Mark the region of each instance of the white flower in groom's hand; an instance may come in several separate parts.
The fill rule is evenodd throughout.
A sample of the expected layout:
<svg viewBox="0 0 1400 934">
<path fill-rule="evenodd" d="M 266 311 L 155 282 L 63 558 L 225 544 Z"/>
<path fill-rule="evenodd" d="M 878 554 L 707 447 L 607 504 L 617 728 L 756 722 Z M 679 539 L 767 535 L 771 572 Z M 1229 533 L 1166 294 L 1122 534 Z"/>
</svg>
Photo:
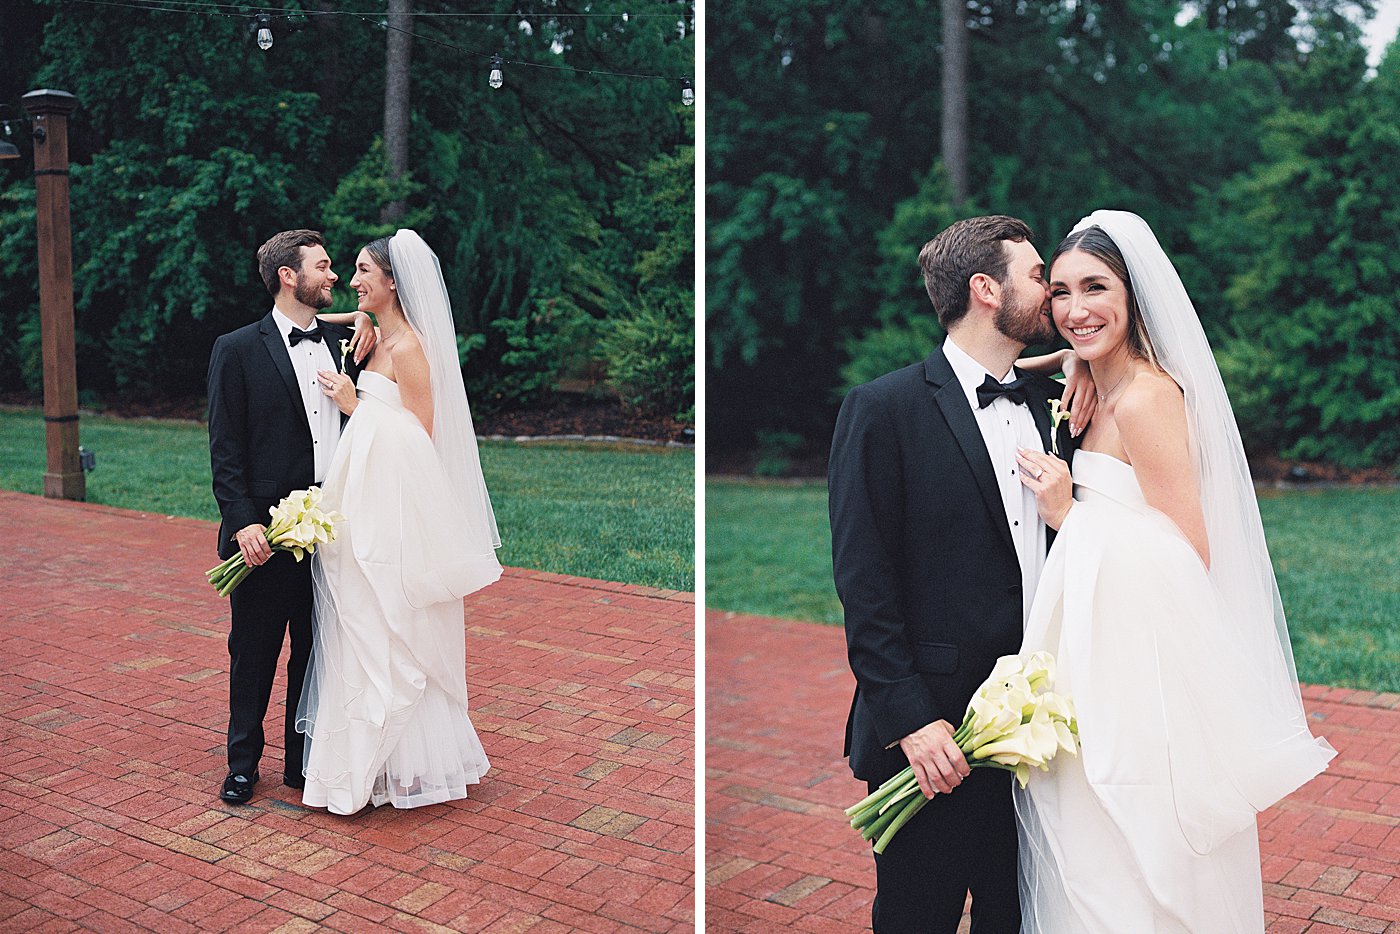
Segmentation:
<svg viewBox="0 0 1400 934">
<path fill-rule="evenodd" d="M 998 659 L 992 672 L 970 701 L 962 724 L 952 736 L 973 767 L 995 767 L 1012 772 L 1023 789 L 1028 783 L 1032 767 L 1048 771 L 1050 761 L 1061 748 L 1077 755 L 1077 729 L 1070 697 L 1051 693 L 1056 667 L 1052 654 L 1038 651 L 1024 660 L 1014 655 Z M 874 852 L 883 853 L 890 840 L 929 801 L 921 793 L 911 766 L 891 778 L 865 799 L 845 811 L 853 828 L 860 829 L 864 839 L 875 841 Z"/>
<path fill-rule="evenodd" d="M 1033 691 L 1040 691 L 1048 689 L 1055 679 L 1055 659 L 1049 652 L 1042 650 L 1034 653 L 1026 660 L 1023 671 Z"/>
<path fill-rule="evenodd" d="M 318 487 L 294 491 L 269 510 L 271 524 L 263 534 L 272 549 L 291 552 L 298 563 L 315 551 L 316 545 L 333 541 L 336 537 L 335 526 L 345 518 L 336 511 L 325 511 L 320 508 L 322 492 Z M 241 550 L 227 560 L 206 572 L 206 576 L 221 596 L 228 596 L 253 569 L 246 565 Z"/>
</svg>

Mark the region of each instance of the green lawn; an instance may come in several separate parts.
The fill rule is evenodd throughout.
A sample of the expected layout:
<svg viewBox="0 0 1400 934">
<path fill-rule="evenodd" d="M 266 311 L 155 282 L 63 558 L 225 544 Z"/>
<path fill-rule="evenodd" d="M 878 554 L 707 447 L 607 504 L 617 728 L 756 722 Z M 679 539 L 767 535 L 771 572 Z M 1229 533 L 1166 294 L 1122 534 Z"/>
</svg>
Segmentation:
<svg viewBox="0 0 1400 934">
<path fill-rule="evenodd" d="M 1267 492 L 1261 494 L 1261 509 L 1288 619 L 1299 675 L 1302 681 L 1374 690 L 1400 691 L 1400 542 L 1394 522 L 1400 514 L 1400 488 Z M 833 623 L 841 622 L 841 608 L 832 586 L 825 483 L 818 481 L 799 484 L 714 479 L 706 484 L 706 600 L 710 608 Z"/>
<path fill-rule="evenodd" d="M 503 541 L 499 558 L 508 565 L 687 591 L 694 591 L 694 455 L 690 449 L 539 443 L 482 442 L 482 461 Z M 84 416 L 80 429 L 82 444 L 96 454 L 98 468 L 87 475 L 87 501 L 143 511 L 217 520 L 217 509 L 212 496 L 207 431 L 201 424 Z M 0 413 L 0 488 L 40 494 L 45 461 L 43 421 L 37 411 L 4 411 Z"/>
</svg>

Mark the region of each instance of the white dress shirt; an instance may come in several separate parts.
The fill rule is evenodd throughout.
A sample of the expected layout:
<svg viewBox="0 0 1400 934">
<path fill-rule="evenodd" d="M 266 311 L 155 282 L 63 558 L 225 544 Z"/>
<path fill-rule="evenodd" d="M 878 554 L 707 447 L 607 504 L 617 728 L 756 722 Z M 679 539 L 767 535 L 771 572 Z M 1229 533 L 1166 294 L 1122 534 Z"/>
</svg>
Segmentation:
<svg viewBox="0 0 1400 934">
<path fill-rule="evenodd" d="M 1001 396 L 985 408 L 980 408 L 976 391 L 989 374 L 1003 384 L 1015 378 L 1013 369 L 1000 376 L 990 373 L 948 337 L 943 344 L 943 350 L 970 404 L 991 461 L 1022 573 L 1023 623 L 1027 619 L 1046 556 L 1046 528 L 1038 513 L 1034 494 L 1019 481 L 1016 451 L 1017 446 L 1043 451 L 1044 444 L 1028 407 Z"/>
<path fill-rule="evenodd" d="M 332 338 L 323 334 L 322 341 L 302 340 L 294 347 L 290 346 L 289 337 L 292 328 L 298 326 L 278 310 L 274 308 L 273 317 L 288 351 L 300 391 L 312 437 L 315 468 L 315 482 L 321 483 L 331 462 L 341 432 L 341 412 L 332 400 L 322 392 L 317 377 L 318 370 L 335 370 L 332 354 L 325 342 Z M 320 327 L 319 322 L 313 321 L 307 331 L 317 331 Z"/>
</svg>

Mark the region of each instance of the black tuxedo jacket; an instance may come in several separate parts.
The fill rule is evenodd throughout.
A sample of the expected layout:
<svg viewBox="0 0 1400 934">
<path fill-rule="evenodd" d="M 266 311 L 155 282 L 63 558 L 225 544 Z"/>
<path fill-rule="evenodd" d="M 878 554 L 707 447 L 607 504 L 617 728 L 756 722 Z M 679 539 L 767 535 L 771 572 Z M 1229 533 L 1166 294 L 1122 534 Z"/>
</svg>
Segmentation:
<svg viewBox="0 0 1400 934">
<path fill-rule="evenodd" d="M 287 348 L 270 312 L 259 321 L 219 337 L 212 348 L 208 377 L 209 428 L 213 489 L 222 516 L 217 548 L 220 558 L 228 558 L 238 550 L 233 534 L 248 525 L 269 522 L 269 509 L 295 489 L 305 489 L 315 482 L 313 444 L 310 427 Z M 342 356 L 339 341 L 353 336 L 350 329 L 322 321 L 318 322 L 337 369 L 341 366 Z M 353 380 L 361 369 L 351 362 L 346 370 Z"/>
<path fill-rule="evenodd" d="M 958 727 L 971 697 L 1001 655 L 1019 652 L 1023 631 L 1021 572 L 991 462 L 971 407 L 941 347 L 923 361 L 852 389 L 840 409 L 829 462 L 829 499 L 835 584 L 844 609 L 849 661 L 858 683 L 846 727 L 845 753 L 856 778 L 881 782 L 908 764 L 897 741 L 938 718 Z M 1032 376 L 1029 404 L 1046 450 L 1050 450 L 1049 398 L 1058 398 L 1063 386 L 1047 377 Z M 1061 454 L 1070 455 L 1068 424 L 1061 424 L 1058 442 Z"/>
</svg>

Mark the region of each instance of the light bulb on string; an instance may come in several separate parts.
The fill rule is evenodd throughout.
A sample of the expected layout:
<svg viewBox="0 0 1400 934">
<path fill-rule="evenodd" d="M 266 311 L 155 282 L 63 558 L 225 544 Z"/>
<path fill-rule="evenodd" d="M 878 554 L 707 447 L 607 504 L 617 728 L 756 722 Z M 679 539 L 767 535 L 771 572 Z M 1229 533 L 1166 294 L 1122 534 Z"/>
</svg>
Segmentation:
<svg viewBox="0 0 1400 934">
<path fill-rule="evenodd" d="M 259 48 L 264 51 L 270 50 L 274 42 L 270 16 L 266 14 L 259 14 L 255 20 L 256 36 L 256 41 Z"/>
<path fill-rule="evenodd" d="M 682 102 L 684 106 L 693 106 L 695 99 L 695 94 L 692 83 L 690 78 L 684 78 L 682 81 Z"/>
<path fill-rule="evenodd" d="M 503 86 L 504 81 L 502 68 L 503 64 L 502 58 L 498 55 L 492 55 L 488 82 L 491 88 L 498 89 Z"/>
</svg>

